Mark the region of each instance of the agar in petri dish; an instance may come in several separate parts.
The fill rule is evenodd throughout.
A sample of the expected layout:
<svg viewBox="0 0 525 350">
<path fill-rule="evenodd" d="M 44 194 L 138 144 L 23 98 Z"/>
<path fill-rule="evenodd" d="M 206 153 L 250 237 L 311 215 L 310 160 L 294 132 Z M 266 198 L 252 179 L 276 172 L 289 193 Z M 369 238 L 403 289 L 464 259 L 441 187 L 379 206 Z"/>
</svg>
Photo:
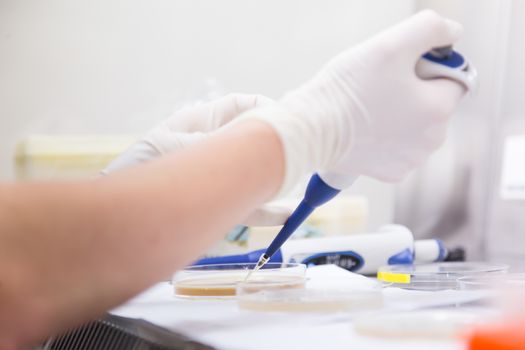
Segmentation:
<svg viewBox="0 0 525 350">
<path fill-rule="evenodd" d="M 334 289 L 330 288 L 324 289 L 303 289 L 283 288 L 283 283 L 263 284 L 254 281 L 247 281 L 249 282 L 240 283 L 237 288 L 237 299 L 239 307 L 245 310 L 271 312 L 326 313 L 373 310 L 383 307 L 383 298 L 381 285 L 377 283 L 374 288 L 350 288 L 346 287 Z"/>
<path fill-rule="evenodd" d="M 458 279 L 467 276 L 493 276 L 507 273 L 508 269 L 508 265 L 491 263 L 475 262 L 445 262 L 439 263 L 416 265 L 390 265 L 384 266 L 378 269 L 377 279 L 385 283 L 390 283 L 392 287 L 397 287 L 405 289 L 433 291 L 451 289 L 458 289 Z"/>
<path fill-rule="evenodd" d="M 481 324 L 487 319 L 493 319 L 488 313 L 484 318 L 478 311 L 442 310 L 434 309 L 436 310 L 424 310 L 408 312 L 399 312 L 366 316 L 358 318 L 354 321 L 354 330 L 359 334 L 372 337 L 414 339 L 449 339 L 454 338 L 460 335 L 471 327 Z"/>
<path fill-rule="evenodd" d="M 237 292 L 237 285 L 243 281 L 247 275 L 255 266 L 255 264 L 244 263 L 236 264 L 199 265 L 187 267 L 183 270 L 176 273 L 173 279 L 173 283 L 175 295 L 179 297 L 200 298 L 223 298 L 234 297 Z M 306 280 L 305 275 L 306 266 L 301 264 L 283 263 L 269 263 L 250 277 L 250 281 L 256 282 L 262 285 L 269 284 L 280 284 L 284 288 L 303 288 Z"/>
</svg>

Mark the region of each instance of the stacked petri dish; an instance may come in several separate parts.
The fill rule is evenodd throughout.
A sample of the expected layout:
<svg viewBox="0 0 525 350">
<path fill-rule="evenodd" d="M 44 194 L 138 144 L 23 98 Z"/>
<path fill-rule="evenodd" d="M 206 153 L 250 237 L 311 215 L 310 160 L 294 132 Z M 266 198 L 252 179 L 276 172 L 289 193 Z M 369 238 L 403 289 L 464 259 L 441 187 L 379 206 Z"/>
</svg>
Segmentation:
<svg viewBox="0 0 525 350">
<path fill-rule="evenodd" d="M 174 292 L 177 297 L 188 298 L 234 298 L 237 292 L 237 285 L 245 280 L 247 275 L 256 265 L 252 263 L 238 263 L 233 264 L 198 265 L 188 267 L 175 274 L 172 281 Z M 288 263 L 268 263 L 263 268 L 251 276 L 250 280 L 263 286 L 268 285 L 274 286 L 279 285 L 284 289 L 296 289 L 304 287 L 306 280 L 305 276 L 306 266 L 302 264 Z"/>
<path fill-rule="evenodd" d="M 521 289 L 525 290 L 525 273 L 509 273 L 505 274 L 490 275 L 476 276 L 466 276 L 458 279 L 458 285 L 460 290 L 486 290 L 509 289 Z"/>
<path fill-rule="evenodd" d="M 522 320 L 525 313 L 525 301 L 523 297 L 525 294 L 525 273 L 508 273 L 508 274 L 477 276 L 469 276 L 458 279 L 459 289 L 466 291 L 473 291 L 485 294 L 484 303 L 489 306 L 498 310 L 507 318 L 514 318 Z"/>
<path fill-rule="evenodd" d="M 391 286 L 406 289 L 433 291 L 451 289 L 459 289 L 458 280 L 465 277 L 472 277 L 495 276 L 502 274 L 506 274 L 508 270 L 508 265 L 495 263 L 473 262 L 444 262 L 439 263 L 416 265 L 390 265 L 382 267 L 378 270 L 377 278 L 384 283 L 389 283 Z"/>
</svg>

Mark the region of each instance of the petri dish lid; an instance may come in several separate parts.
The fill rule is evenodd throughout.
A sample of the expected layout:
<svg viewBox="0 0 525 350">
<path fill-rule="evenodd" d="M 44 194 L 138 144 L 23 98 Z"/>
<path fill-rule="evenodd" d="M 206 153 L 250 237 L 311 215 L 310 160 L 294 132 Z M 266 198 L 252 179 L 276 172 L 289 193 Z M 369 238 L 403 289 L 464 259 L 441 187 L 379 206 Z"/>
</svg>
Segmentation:
<svg viewBox="0 0 525 350">
<path fill-rule="evenodd" d="M 507 274 L 477 276 L 471 276 L 463 277 L 458 280 L 459 289 L 466 291 L 481 293 L 484 297 L 484 303 L 488 306 L 494 309 L 499 310 L 509 318 L 519 317 L 520 319 L 525 312 L 525 306 L 523 303 L 523 297 L 525 294 L 525 273 L 509 273 Z"/>
<path fill-rule="evenodd" d="M 292 288 L 282 288 L 280 283 L 272 284 L 262 284 L 255 281 L 249 281 L 244 283 L 240 283 L 237 288 L 237 298 L 238 304 L 241 309 L 253 311 L 297 313 L 328 313 L 373 310 L 378 309 L 383 307 L 383 300 L 382 287 L 380 283 L 376 283 L 373 287 L 363 288 L 352 288 L 348 287 L 330 288 L 323 289 L 319 288 L 307 288 L 302 289 Z"/>
<path fill-rule="evenodd" d="M 458 283 L 459 289 L 466 290 L 487 290 L 510 289 L 510 288 L 517 289 L 521 289 L 525 291 L 525 273 L 506 273 L 508 274 L 503 274 L 475 276 L 466 276 L 458 279 Z"/>
<path fill-rule="evenodd" d="M 354 330 L 358 333 L 366 336 L 383 338 L 424 339 L 448 339 L 457 337 L 471 327 L 486 323 L 489 320 L 493 320 L 495 316 L 490 312 L 485 312 L 465 310 L 433 309 L 435 310 L 423 310 L 407 312 L 399 312 L 369 315 L 358 318 L 354 321 Z"/>
<path fill-rule="evenodd" d="M 177 297 L 202 299 L 200 298 L 230 298 L 235 297 L 237 285 L 245 280 L 248 273 L 257 265 L 253 263 L 235 263 L 233 264 L 224 264 L 200 265 L 190 266 L 176 273 L 173 278 L 172 283 L 174 287 L 174 292 Z M 303 287 L 306 280 L 305 276 L 306 266 L 302 264 L 292 263 L 268 263 L 249 278 L 249 280 L 263 284 L 274 284 L 279 283 L 290 286 Z"/>
<path fill-rule="evenodd" d="M 392 265 L 384 266 L 378 269 L 377 279 L 385 283 L 391 283 L 391 286 L 407 289 L 422 290 L 431 290 L 458 289 L 458 279 L 467 276 L 485 276 L 502 274 L 508 272 L 508 265 L 495 263 L 473 262 L 444 262 L 418 265 Z"/>
</svg>

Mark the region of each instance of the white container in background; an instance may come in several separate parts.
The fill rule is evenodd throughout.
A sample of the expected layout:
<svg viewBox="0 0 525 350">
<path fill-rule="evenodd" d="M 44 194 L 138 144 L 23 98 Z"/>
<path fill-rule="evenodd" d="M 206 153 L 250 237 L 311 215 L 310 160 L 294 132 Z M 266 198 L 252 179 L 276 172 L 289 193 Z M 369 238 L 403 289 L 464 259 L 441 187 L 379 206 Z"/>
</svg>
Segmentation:
<svg viewBox="0 0 525 350">
<path fill-rule="evenodd" d="M 66 179 L 86 178 L 97 175 L 110 161 L 116 157 L 132 144 L 137 138 L 133 136 L 120 135 L 116 136 L 97 135 L 89 136 L 67 136 L 33 135 L 18 143 L 14 156 L 16 179 L 23 180 Z"/>
<path fill-rule="evenodd" d="M 306 224 L 319 231 L 320 235 L 325 236 L 332 236 L 350 234 L 366 231 L 367 225 L 369 208 L 367 198 L 363 196 L 358 196 L 342 195 L 335 198 L 329 202 L 316 209 L 309 217 L 306 221 Z"/>
</svg>

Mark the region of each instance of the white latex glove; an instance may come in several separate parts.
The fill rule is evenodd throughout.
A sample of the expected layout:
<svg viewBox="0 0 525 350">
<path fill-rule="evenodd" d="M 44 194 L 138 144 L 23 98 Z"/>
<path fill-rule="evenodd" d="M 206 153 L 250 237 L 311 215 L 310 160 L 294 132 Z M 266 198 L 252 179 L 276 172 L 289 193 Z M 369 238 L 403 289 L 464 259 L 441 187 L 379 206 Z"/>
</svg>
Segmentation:
<svg viewBox="0 0 525 350">
<path fill-rule="evenodd" d="M 415 73 L 415 66 L 421 55 L 433 48 L 452 44 L 457 41 L 463 29 L 458 23 L 442 18 L 434 12 L 427 10 L 417 14 L 367 41 L 335 57 L 311 80 L 301 87 L 288 93 L 281 101 L 281 107 L 271 106 L 247 111 L 242 118 L 256 118 L 267 122 L 275 128 L 283 144 L 286 162 L 285 167 L 286 171 L 280 194 L 284 193 L 296 183 L 300 176 L 318 171 L 329 171 L 348 176 L 366 175 L 385 181 L 398 181 L 422 162 L 444 142 L 449 117 L 465 92 L 463 86 L 454 81 L 446 79 L 422 80 Z"/>
<path fill-rule="evenodd" d="M 182 108 L 178 110 L 170 117 L 149 131 L 145 136 L 107 166 L 101 173 L 105 174 L 182 149 L 205 138 L 207 134 L 218 129 L 249 109 L 276 104 L 273 100 L 261 95 L 235 94 L 228 94 L 218 99 L 208 102 Z"/>
<path fill-rule="evenodd" d="M 177 111 L 169 118 L 150 131 L 145 137 L 134 144 L 127 150 L 108 165 L 101 173 L 104 175 L 184 148 L 207 137 L 208 133 L 215 131 L 249 109 L 276 104 L 276 102 L 262 95 L 230 94 L 213 101 L 183 108 Z M 290 214 L 290 209 L 274 206 L 264 206 L 255 210 L 242 224 L 250 226 L 271 226 L 282 225 Z"/>
</svg>

